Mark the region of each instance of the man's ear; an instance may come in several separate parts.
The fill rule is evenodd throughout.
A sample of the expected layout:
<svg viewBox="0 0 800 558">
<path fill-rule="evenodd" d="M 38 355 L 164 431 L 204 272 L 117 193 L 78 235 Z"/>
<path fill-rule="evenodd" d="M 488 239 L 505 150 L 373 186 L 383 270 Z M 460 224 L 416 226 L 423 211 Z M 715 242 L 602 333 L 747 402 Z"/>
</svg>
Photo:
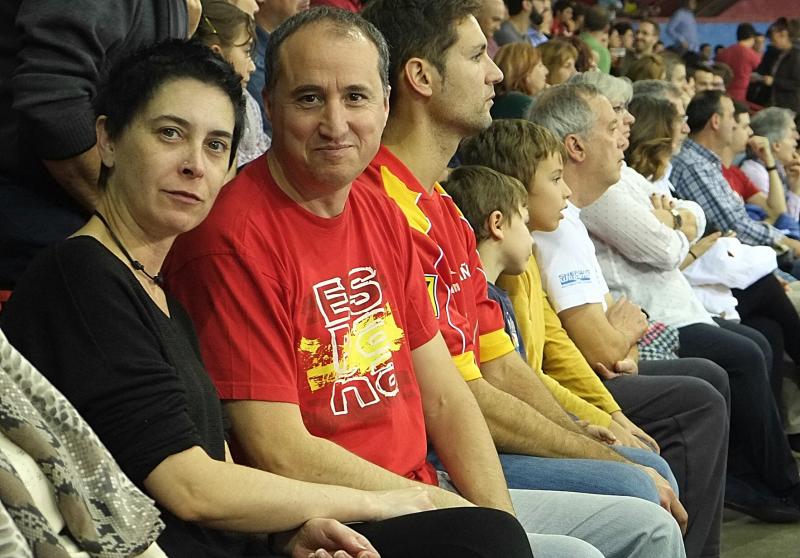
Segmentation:
<svg viewBox="0 0 800 558">
<path fill-rule="evenodd" d="M 495 210 L 489 214 L 489 215 L 486 219 L 485 225 L 490 238 L 496 240 L 503 240 L 504 236 L 503 228 L 504 224 L 504 217 L 501 211 Z"/>
<path fill-rule="evenodd" d="M 101 115 L 96 120 L 95 128 L 97 141 L 96 146 L 102 162 L 105 167 L 112 168 L 114 165 L 114 160 L 115 156 L 114 147 L 114 143 L 111 139 L 106 129 L 107 120 L 107 116 Z"/>
<path fill-rule="evenodd" d="M 715 114 L 714 112 L 709 120 L 709 124 L 711 128 L 711 129 L 715 131 L 719 129 L 719 126 L 721 118 L 720 114 L 715 112 Z"/>
<path fill-rule="evenodd" d="M 564 144 L 568 160 L 578 163 L 583 162 L 586 157 L 586 152 L 584 140 L 578 134 L 568 134 L 564 140 Z M 568 161 L 564 161 L 565 165 Z"/>
<path fill-rule="evenodd" d="M 389 113 L 390 109 L 390 104 L 391 86 L 387 85 L 386 88 L 386 92 L 384 96 L 384 128 L 388 120 Z"/>
<path fill-rule="evenodd" d="M 426 98 L 430 98 L 433 94 L 433 89 L 434 71 L 438 78 L 438 73 L 432 65 L 424 59 L 418 58 L 411 58 L 405 64 L 403 70 L 403 76 L 406 82 L 411 89 L 420 95 Z"/>
</svg>

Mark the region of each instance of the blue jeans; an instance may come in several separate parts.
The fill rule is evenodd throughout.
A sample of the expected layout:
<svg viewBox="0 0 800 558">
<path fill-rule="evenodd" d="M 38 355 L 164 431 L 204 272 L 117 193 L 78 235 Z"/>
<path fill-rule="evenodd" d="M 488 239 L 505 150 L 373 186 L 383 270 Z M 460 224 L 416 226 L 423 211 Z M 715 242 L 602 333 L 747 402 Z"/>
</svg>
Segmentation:
<svg viewBox="0 0 800 558">
<path fill-rule="evenodd" d="M 643 471 L 629 464 L 604 460 L 547 458 L 513 454 L 499 454 L 500 459 L 509 489 L 525 489 L 559 491 L 637 497 L 658 504 L 659 500 L 656 488 L 651 478 Z M 660 456 L 648 450 L 620 446 L 613 448 L 630 461 L 654 468 L 669 481 L 674 491 L 678 494 L 677 483 L 668 465 Z M 444 469 L 434 452 L 429 452 L 429 460 L 439 471 Z"/>
</svg>

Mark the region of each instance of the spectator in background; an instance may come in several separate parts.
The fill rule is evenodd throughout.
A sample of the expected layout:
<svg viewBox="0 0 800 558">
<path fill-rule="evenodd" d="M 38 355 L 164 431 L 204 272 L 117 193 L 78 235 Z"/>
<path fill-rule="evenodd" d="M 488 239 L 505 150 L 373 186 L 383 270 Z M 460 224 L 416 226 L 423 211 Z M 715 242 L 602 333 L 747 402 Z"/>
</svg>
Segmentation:
<svg viewBox="0 0 800 558">
<path fill-rule="evenodd" d="M 772 98 L 772 106 L 788 108 L 796 113 L 800 113 L 800 19 L 789 19 L 787 23 L 786 29 L 774 32 L 776 46 L 783 52 L 773 72 Z"/>
<path fill-rule="evenodd" d="M 737 42 L 729 47 L 725 48 L 715 57 L 715 61 L 726 64 L 734 74 L 727 91 L 733 100 L 745 101 L 748 86 L 750 82 L 752 73 L 760 65 L 761 57 L 754 49 L 756 31 L 751 23 L 742 23 L 737 28 L 736 32 Z"/>
<path fill-rule="evenodd" d="M 550 32 L 552 37 L 568 37 L 572 35 L 575 27 L 574 14 L 574 2 L 571 0 L 557 0 L 552 6 L 552 11 L 553 15 L 551 28 Z"/>
<path fill-rule="evenodd" d="M 679 154 L 674 158 L 671 179 L 680 197 L 695 201 L 703 208 L 710 226 L 720 231 L 734 230 L 743 244 L 772 246 L 780 249 L 786 245 L 796 256 L 800 256 L 800 241 L 785 237 L 779 230 L 767 224 L 753 221 L 747 214 L 741 199 L 731 191 L 723 175 L 719 153 L 731 144 L 736 123 L 733 102 L 726 94 L 716 91 L 705 91 L 695 96 L 687 109 L 688 123 L 691 130 L 690 138 L 685 141 Z"/>
<path fill-rule="evenodd" d="M 746 106 L 742 102 L 734 101 L 736 124 L 731 145 L 723 150 L 720 156 L 723 174 L 733 190 L 737 192 L 747 204 L 761 208 L 765 214 L 764 221 L 773 224 L 787 211 L 786 198 L 769 137 L 765 137 L 770 131 L 767 126 L 759 125 L 759 133 L 755 135 L 751 125 L 750 116 Z M 746 151 L 749 157 L 739 167 L 733 164 L 734 158 Z M 768 113 L 777 109 L 766 109 L 758 114 L 767 113 L 766 120 L 775 120 Z M 791 115 L 786 123 L 779 117 L 780 127 L 787 126 L 791 121 Z M 753 178 L 761 181 L 762 187 L 754 183 Z M 783 130 L 777 136 L 783 138 Z"/>
<path fill-rule="evenodd" d="M 794 119 L 796 115 L 790 110 L 777 107 L 770 107 L 759 112 L 753 117 L 750 126 L 755 135 L 766 138 L 768 144 L 764 151 L 769 153 L 770 157 L 765 157 L 758 152 L 749 152 L 746 160 L 742 162 L 741 169 L 760 191 L 769 195 L 777 185 L 780 197 L 785 197 L 788 216 L 795 221 L 795 229 L 800 215 L 800 156 L 797 151 L 799 137 Z"/>
<path fill-rule="evenodd" d="M 626 22 L 616 22 L 614 25 L 614 29 L 618 32 L 621 42 L 621 46 L 627 50 L 631 50 L 634 48 L 635 38 L 635 33 L 630 23 Z"/>
<path fill-rule="evenodd" d="M 604 73 L 610 73 L 611 65 L 611 55 L 608 47 L 609 37 L 609 24 L 610 22 L 608 12 L 602 7 L 594 6 L 587 10 L 584 22 L 583 31 L 580 35 L 581 40 L 583 40 L 590 49 L 597 54 L 598 58 L 597 68 Z"/>
<path fill-rule="evenodd" d="M 714 89 L 714 74 L 707 66 L 694 66 L 692 67 L 687 67 L 687 71 L 694 84 L 696 94 L 697 93 Z"/>
<path fill-rule="evenodd" d="M 765 34 L 757 31 L 754 37 L 754 43 L 753 48 L 759 55 L 763 55 L 765 51 L 765 47 L 766 39 Z"/>
<path fill-rule="evenodd" d="M 748 101 L 759 106 L 770 106 L 772 99 L 772 89 L 773 77 L 776 65 L 781 57 L 783 50 L 786 46 L 787 38 L 781 32 L 787 30 L 787 21 L 785 17 L 781 17 L 770 25 L 767 32 L 770 42 L 762 56 L 761 62 L 754 72 L 762 77 L 762 81 L 751 83 L 748 88 L 747 97 Z"/>
<path fill-rule="evenodd" d="M 494 40 L 494 35 L 501 27 L 506 18 L 506 7 L 502 0 L 480 0 L 480 10 L 475 16 L 482 31 L 487 41 L 487 51 L 490 57 L 494 57 L 499 47 L 498 43 Z"/>
<path fill-rule="evenodd" d="M 564 82 L 577 72 L 575 63 L 578 56 L 578 51 L 574 46 L 562 39 L 558 40 L 552 40 L 537 47 L 541 57 L 542 61 L 547 68 L 548 72 L 547 80 L 549 85 L 556 85 Z"/>
<path fill-rule="evenodd" d="M 495 57 L 494 61 L 503 73 L 504 79 L 495 85 L 495 99 L 490 111 L 493 119 L 502 118 L 526 118 L 528 110 L 533 102 L 533 97 L 548 86 L 546 80 L 548 73 L 547 67 L 543 64 L 538 49 L 526 42 L 509 44 L 500 48 Z"/>
<path fill-rule="evenodd" d="M 264 133 L 271 138 L 272 128 L 264 109 L 262 92 L 267 79 L 265 72 L 264 58 L 270 35 L 281 23 L 299 11 L 307 9 L 309 5 L 309 0 L 258 0 L 259 8 L 254 16 L 256 24 L 256 42 L 253 54 L 255 68 L 247 84 L 247 90 L 256 101 L 261 112 L 262 122 Z M 353 0 L 353 4 L 359 4 L 358 0 Z M 339 3 L 346 3 L 346 0 Z"/>
<path fill-rule="evenodd" d="M 530 25 L 528 33 L 529 38 L 533 46 L 538 46 L 549 39 L 548 34 L 550 33 L 552 22 L 551 0 L 532 0 L 534 8 L 530 15 Z"/>
<path fill-rule="evenodd" d="M 699 51 L 699 61 L 704 65 L 708 65 L 711 63 L 713 56 L 713 51 L 712 46 L 708 43 L 704 43 L 700 45 Z"/>
<path fill-rule="evenodd" d="M 620 71 L 621 75 L 627 75 L 627 72 L 633 62 L 644 55 L 653 54 L 655 46 L 659 39 L 660 29 L 659 24 L 652 20 L 646 19 L 640 23 L 635 35 L 634 50 L 628 51 L 620 67 Z"/>
<path fill-rule="evenodd" d="M 504 45 L 512 43 L 529 41 L 528 35 L 531 24 L 531 17 L 534 8 L 531 0 L 505 0 L 505 4 L 508 11 L 508 19 L 504 21 L 498 31 L 494 33 L 494 38 L 498 46 L 502 47 Z"/>
<path fill-rule="evenodd" d="M 573 4 L 573 16 L 574 26 L 572 32 L 572 36 L 579 36 L 583 29 L 586 14 L 589 8 L 587 4 L 582 1 L 575 1 Z"/>
<path fill-rule="evenodd" d="M 662 80 L 666 79 L 666 69 L 662 57 L 657 54 L 648 54 L 641 57 L 632 63 L 628 71 L 627 76 L 632 82 L 649 79 L 655 79 Z"/>
<path fill-rule="evenodd" d="M 186 38 L 193 34 L 200 18 L 200 0 L 134 0 L 123 4 L 82 0 L 71 2 L 22 0 L 3 4 L 0 25 L 0 136 L 4 148 L 0 159 L 0 290 L 10 290 L 35 254 L 48 245 L 66 238 L 85 223 L 99 196 L 97 181 L 101 163 L 95 146 L 96 140 L 92 103 L 96 94 L 96 86 L 113 63 L 136 50 L 169 38 Z"/>
<path fill-rule="evenodd" d="M 245 87 L 255 67 L 251 56 L 255 43 L 255 26 L 253 17 L 226 0 L 203 0 L 203 16 L 194 37 L 227 60 L 242 78 L 242 83 Z M 241 167 L 261 155 L 269 148 L 270 140 L 263 130 L 261 111 L 255 98 L 244 88 L 246 104 L 244 127 L 237 154 L 236 166 Z"/>
<path fill-rule="evenodd" d="M 573 46 L 576 50 L 578 54 L 576 58 L 575 64 L 576 72 L 581 73 L 592 70 L 597 70 L 599 58 L 598 54 L 594 51 L 577 35 L 574 35 L 570 37 L 563 39 Z"/>
<path fill-rule="evenodd" d="M 618 22 L 613 25 L 613 30 L 619 38 L 619 44 L 612 44 L 613 33 L 609 38 L 609 48 L 612 60 L 611 65 L 611 73 L 616 76 L 621 75 L 621 66 L 627 54 L 634 49 L 635 34 L 631 25 L 627 22 Z"/>
<path fill-rule="evenodd" d="M 663 60 L 666 73 L 666 80 L 678 88 L 682 94 L 684 108 L 687 106 L 695 92 L 694 85 L 694 81 L 690 82 L 687 78 L 686 66 L 682 59 L 677 55 L 671 52 L 666 52 L 661 55 Z"/>
<path fill-rule="evenodd" d="M 714 90 L 725 92 L 727 88 L 733 79 L 733 73 L 730 67 L 726 64 L 719 62 L 713 62 L 710 68 L 713 75 L 712 80 L 712 86 Z"/>
<path fill-rule="evenodd" d="M 694 14 L 696 7 L 696 0 L 683 0 L 682 7 L 675 11 L 671 17 L 668 23 L 665 31 L 667 36 L 673 40 L 673 46 L 680 52 L 697 52 L 700 47 L 697 23 Z"/>
</svg>

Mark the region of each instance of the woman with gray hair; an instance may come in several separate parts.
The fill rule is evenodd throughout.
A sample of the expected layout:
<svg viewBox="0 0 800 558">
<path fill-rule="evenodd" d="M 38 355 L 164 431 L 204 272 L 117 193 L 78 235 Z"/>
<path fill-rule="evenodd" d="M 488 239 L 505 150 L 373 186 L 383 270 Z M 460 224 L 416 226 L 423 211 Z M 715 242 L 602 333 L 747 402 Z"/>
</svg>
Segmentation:
<svg viewBox="0 0 800 558">
<path fill-rule="evenodd" d="M 786 198 L 787 214 L 794 220 L 800 219 L 800 155 L 797 150 L 799 136 L 795 122 L 795 113 L 785 108 L 771 107 L 761 111 L 752 117 L 750 125 L 755 135 L 767 138 L 776 164 L 768 167 L 753 153 L 749 152 L 745 161 L 740 165 L 741 169 L 756 186 L 766 194 L 770 192 L 770 178 L 773 173 L 777 173 L 783 185 Z"/>
</svg>

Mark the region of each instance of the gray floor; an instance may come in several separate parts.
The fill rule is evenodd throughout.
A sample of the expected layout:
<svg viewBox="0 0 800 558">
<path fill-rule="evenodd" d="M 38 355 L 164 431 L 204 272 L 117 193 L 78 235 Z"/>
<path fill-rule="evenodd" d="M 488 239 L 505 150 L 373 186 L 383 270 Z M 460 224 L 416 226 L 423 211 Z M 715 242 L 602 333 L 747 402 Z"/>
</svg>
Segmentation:
<svg viewBox="0 0 800 558">
<path fill-rule="evenodd" d="M 724 510 L 722 536 L 722 558 L 800 558 L 800 524 L 782 525 L 762 523 L 747 516 L 730 510 Z M 800 467 L 800 454 L 794 453 L 795 457 Z"/>
<path fill-rule="evenodd" d="M 752 519 L 747 516 L 726 510 L 723 520 L 722 539 L 722 558 L 800 558 L 800 524 L 786 525 L 765 524 Z"/>
</svg>

